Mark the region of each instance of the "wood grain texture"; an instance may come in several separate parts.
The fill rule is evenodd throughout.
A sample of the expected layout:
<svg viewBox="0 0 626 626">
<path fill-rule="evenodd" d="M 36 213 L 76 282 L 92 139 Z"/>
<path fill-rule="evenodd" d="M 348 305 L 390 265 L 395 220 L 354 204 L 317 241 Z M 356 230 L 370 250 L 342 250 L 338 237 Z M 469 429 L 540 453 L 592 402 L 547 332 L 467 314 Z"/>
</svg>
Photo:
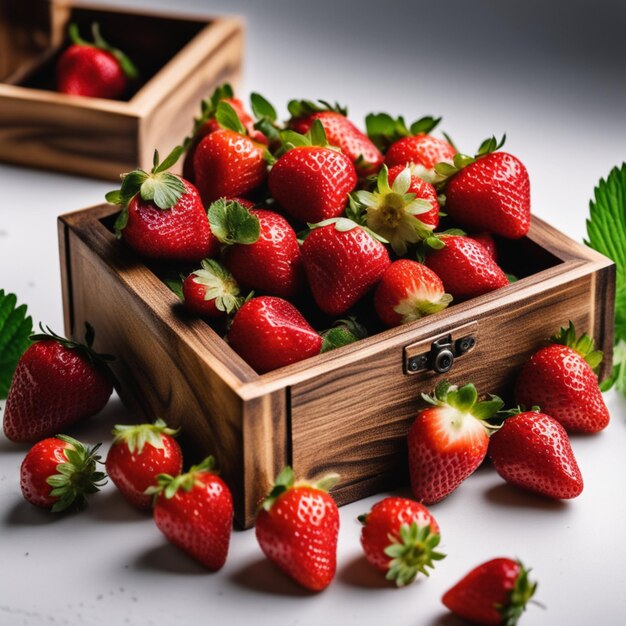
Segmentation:
<svg viewBox="0 0 626 626">
<path fill-rule="evenodd" d="M 243 49 L 243 30 L 241 21 L 236 18 L 196 17 L 112 8 L 95 4 L 58 1 L 51 5 L 44 35 L 24 39 L 25 52 L 11 39 L 0 40 L 0 49 L 3 53 L 0 70 L 4 80 L 0 87 L 0 160 L 16 164 L 63 171 L 117 181 L 120 174 L 138 167 L 150 168 L 155 148 L 163 154 L 182 142 L 191 127 L 201 99 L 208 96 L 220 82 L 237 83 L 240 77 Z M 95 20 L 112 43 L 127 52 L 141 70 L 141 81 L 125 102 L 69 96 L 55 92 L 55 65 L 60 53 L 68 43 L 66 33 L 68 24 L 74 21 L 85 34 Z M 0 12 L 0 34 L 8 33 L 21 12 Z M 139 28 L 143 36 L 135 36 Z"/>
<path fill-rule="evenodd" d="M 571 319 L 581 331 L 591 331 L 608 357 L 602 374 L 610 372 L 612 342 L 614 266 L 608 259 L 572 241 L 535 217 L 528 238 L 511 244 L 511 250 L 524 251 L 526 265 L 536 271 L 516 283 L 405 326 L 383 331 L 356 343 L 264 375 L 257 375 L 209 325 L 180 311 L 176 298 L 158 277 L 158 269 L 143 265 L 122 242 L 116 241 L 108 226 L 118 208 L 103 205 L 61 217 L 59 231 L 62 263 L 66 332 L 78 339 L 86 319 L 96 327 L 96 348 L 118 356 L 114 366 L 122 399 L 138 420 L 160 416 L 183 428 L 194 457 L 214 453 L 234 493 L 239 525 L 252 525 L 256 508 L 282 466 L 292 463 L 297 475 L 310 478 L 331 470 L 343 476 L 333 494 L 342 504 L 406 481 L 405 442 L 407 430 L 421 404 L 420 393 L 430 392 L 441 377 L 431 373 L 408 375 L 403 372 L 404 348 L 470 324 L 476 324 L 477 346 L 457 361 L 446 377 L 457 383 L 473 381 L 482 393 L 509 394 L 518 367 L 543 341 Z"/>
</svg>

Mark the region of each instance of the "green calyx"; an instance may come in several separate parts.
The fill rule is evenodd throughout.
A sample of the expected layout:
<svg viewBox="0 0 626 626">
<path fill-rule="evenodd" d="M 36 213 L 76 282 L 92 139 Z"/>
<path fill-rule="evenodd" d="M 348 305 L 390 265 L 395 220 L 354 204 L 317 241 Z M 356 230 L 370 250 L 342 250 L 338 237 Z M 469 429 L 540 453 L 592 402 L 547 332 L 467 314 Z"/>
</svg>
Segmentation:
<svg viewBox="0 0 626 626">
<path fill-rule="evenodd" d="M 426 116 L 419 119 L 407 126 L 403 117 L 394 118 L 390 115 L 386 113 L 370 114 L 366 116 L 366 128 L 367 134 L 374 144 L 383 152 L 393 143 L 405 137 L 428 133 L 432 132 L 441 120 L 441 117 L 435 118 L 431 116 Z"/>
<path fill-rule="evenodd" d="M 222 198 L 209 205 L 208 217 L 212 232 L 222 244 L 228 245 L 241 244 L 248 245 L 256 242 L 260 235 L 260 224 L 257 216 L 253 215 L 246 207 L 235 201 Z"/>
<path fill-rule="evenodd" d="M 146 444 L 158 449 L 164 448 L 163 435 L 177 436 L 179 429 L 175 429 L 169 428 L 165 422 L 159 418 L 152 424 L 126 425 L 115 425 L 112 432 L 114 436 L 113 444 L 121 443 L 125 443 L 132 454 L 136 453 L 141 454 Z"/>
<path fill-rule="evenodd" d="M 225 83 L 216 88 L 210 98 L 206 98 L 201 101 L 200 109 L 200 115 L 194 119 L 194 125 L 191 136 L 187 137 L 184 144 L 186 150 L 194 138 L 208 121 L 215 118 L 218 106 L 221 101 L 226 99 L 233 98 L 234 94 L 231 84 Z"/>
<path fill-rule="evenodd" d="M 573 322 L 569 321 L 568 327 L 561 328 L 557 334 L 549 340 L 553 343 L 569 347 L 576 351 L 590 365 L 595 371 L 603 360 L 603 352 L 599 350 L 594 350 L 594 340 L 586 333 L 579 337 L 577 337 L 575 328 Z"/>
<path fill-rule="evenodd" d="M 55 437 L 71 445 L 62 451 L 67 461 L 57 465 L 55 470 L 59 473 L 49 476 L 46 480 L 47 484 L 51 486 L 50 496 L 57 498 L 52 507 L 52 512 L 60 512 L 73 508 L 82 509 L 86 504 L 86 497 L 99 491 L 106 481 L 106 474 L 96 470 L 96 465 L 101 459 L 97 452 L 102 443 L 91 446 L 86 446 L 77 440 L 65 435 L 59 435 Z"/>
<path fill-rule="evenodd" d="M 92 25 L 92 30 L 93 42 L 88 42 L 80 37 L 78 25 L 75 23 L 70 24 L 68 31 L 69 36 L 73 44 L 84 46 L 94 47 L 109 53 L 117 60 L 123 72 L 128 79 L 134 80 L 139 77 L 139 71 L 132 61 L 121 51 L 110 45 L 102 36 L 100 32 L 99 23 L 95 22 Z"/>
<path fill-rule="evenodd" d="M 319 228 L 334 224 L 335 228 L 338 232 L 348 232 L 356 228 L 360 228 L 373 238 L 378 241 L 384 244 L 390 243 L 388 241 L 365 225 L 347 217 L 339 217 L 337 218 L 330 218 L 317 223 L 307 223 L 309 231 Z M 299 233 L 299 235 L 306 236 L 306 233 Z"/>
<path fill-rule="evenodd" d="M 215 299 L 215 307 L 220 311 L 230 314 L 238 309 L 244 303 L 244 298 L 240 296 L 240 289 L 238 283 L 229 271 L 218 262 L 212 259 L 204 259 L 201 263 L 201 269 L 193 272 L 193 281 L 206 287 L 204 299 L 207 301 Z"/>
<path fill-rule="evenodd" d="M 332 350 L 355 342 L 366 337 L 368 333 L 366 328 L 361 324 L 357 320 L 354 316 L 350 316 L 346 319 L 337 320 L 332 327 L 321 332 L 320 334 L 323 340 L 322 343 L 321 353 L 327 352 Z"/>
<path fill-rule="evenodd" d="M 390 243 L 397 256 L 404 256 L 407 252 L 409 245 L 436 238 L 433 234 L 433 227 L 422 222 L 418 216 L 432 210 L 432 205 L 428 200 L 417 198 L 415 193 L 407 193 L 411 185 L 412 173 L 410 167 L 405 168 L 396 178 L 391 186 L 389 183 L 387 166 L 383 166 L 378 175 L 375 189 L 371 191 L 360 190 L 352 193 L 349 211 L 351 216 L 355 216 L 358 221 L 363 221 L 369 229 Z"/>
<path fill-rule="evenodd" d="M 254 125 L 255 129 L 263 133 L 268 139 L 272 143 L 279 141 L 281 128 L 277 123 L 278 117 L 277 113 L 272 104 L 259 93 L 252 93 L 250 97 L 251 109 L 256 121 Z"/>
<path fill-rule="evenodd" d="M 183 180 L 179 177 L 166 171 L 174 166 L 184 151 L 183 146 L 177 146 L 172 151 L 163 161 L 159 162 L 159 152 L 155 150 L 153 158 L 153 167 L 150 173 L 140 169 L 122 175 L 122 183 L 120 189 L 109 192 L 105 197 L 108 203 L 119 205 L 123 208 L 115 223 L 116 234 L 119 238 L 128 221 L 128 205 L 135 196 L 139 193 L 142 200 L 148 202 L 153 202 L 155 206 L 162 210 L 171 209 L 180 199 L 187 189 Z"/>
<path fill-rule="evenodd" d="M 435 406 L 451 407 L 462 413 L 471 415 L 482 422 L 484 427 L 490 432 L 500 429 L 500 425 L 489 424 L 488 420 L 495 418 L 497 414 L 504 405 L 503 400 L 497 396 L 490 394 L 488 400 L 478 402 L 478 394 L 475 386 L 470 383 L 459 387 L 446 380 L 438 384 L 432 396 L 422 393 L 422 398 L 427 402 Z"/>
<path fill-rule="evenodd" d="M 322 491 L 327 492 L 335 486 L 339 479 L 339 475 L 334 473 L 328 474 L 314 482 L 302 481 L 295 482 L 294 471 L 290 466 L 286 466 L 278 475 L 275 480 L 274 484 L 266 497 L 260 504 L 260 508 L 269 511 L 279 497 L 290 489 L 297 486 L 307 486 Z"/>
<path fill-rule="evenodd" d="M 530 569 L 526 569 L 519 559 L 517 562 L 520 568 L 520 570 L 513 589 L 510 594 L 508 601 L 505 606 L 496 606 L 502 617 L 502 626 L 516 626 L 528 603 L 536 592 L 538 582 L 528 580 Z"/>
<path fill-rule="evenodd" d="M 331 147 L 328 142 L 325 130 L 322 123 L 319 119 L 315 119 L 312 124 L 308 132 L 304 135 L 289 129 L 280 132 L 280 138 L 285 152 L 298 147 L 316 146 L 325 147 Z"/>
<path fill-rule="evenodd" d="M 421 318 L 438 312 L 448 307 L 453 302 L 453 296 L 447 293 L 441 294 L 425 294 L 421 295 L 420 299 L 408 298 L 402 301 L 394 307 L 394 311 L 402 317 L 402 323 L 409 323 Z"/>
<path fill-rule="evenodd" d="M 465 155 L 457 152 L 453 159 L 453 163 L 443 162 L 436 164 L 434 170 L 442 179 L 436 182 L 438 187 L 444 186 L 447 181 L 461 170 L 481 158 L 500 149 L 504 144 L 506 140 L 506 134 L 504 134 L 499 142 L 493 135 L 482 142 L 474 156 Z"/>
<path fill-rule="evenodd" d="M 310 116 L 316 113 L 329 111 L 338 113 L 346 117 L 348 113 L 348 108 L 337 103 L 333 104 L 323 100 L 319 100 L 316 102 L 308 100 L 301 100 L 293 99 L 288 104 L 288 110 L 294 120 Z"/>
<path fill-rule="evenodd" d="M 189 471 L 174 477 L 168 474 L 158 474 L 156 478 L 156 485 L 149 487 L 144 491 L 145 495 L 150 495 L 157 496 L 161 494 L 167 499 L 173 498 L 180 489 L 186 492 L 190 492 L 197 483 L 198 474 L 205 473 L 214 473 L 215 461 L 214 456 L 207 456 L 200 464 L 192 466 Z"/>
<path fill-rule="evenodd" d="M 430 525 L 420 527 L 415 521 L 410 524 L 401 524 L 398 538 L 390 533 L 389 538 L 392 543 L 385 548 L 384 553 L 391 558 L 386 576 L 387 579 L 395 581 L 398 587 L 402 587 L 414 581 L 419 572 L 429 577 L 429 569 L 436 567 L 434 562 L 444 559 L 446 555 L 435 550 L 440 542 L 440 534 L 432 532 Z"/>
<path fill-rule="evenodd" d="M 225 129 L 247 136 L 248 134 L 247 130 L 240 119 L 232 105 L 223 100 L 218 103 L 215 113 L 215 118 L 220 126 Z"/>
<path fill-rule="evenodd" d="M 30 340 L 34 342 L 49 340 L 53 340 L 70 350 L 76 351 L 86 357 L 91 362 L 93 366 L 105 370 L 108 374 L 108 363 L 116 358 L 108 354 L 95 352 L 92 347 L 95 337 L 95 332 L 93 327 L 87 322 L 85 322 L 85 338 L 84 343 L 76 342 L 58 335 L 52 331 L 49 327 L 44 327 L 41 323 L 39 326 L 41 332 L 31 335 Z"/>
</svg>

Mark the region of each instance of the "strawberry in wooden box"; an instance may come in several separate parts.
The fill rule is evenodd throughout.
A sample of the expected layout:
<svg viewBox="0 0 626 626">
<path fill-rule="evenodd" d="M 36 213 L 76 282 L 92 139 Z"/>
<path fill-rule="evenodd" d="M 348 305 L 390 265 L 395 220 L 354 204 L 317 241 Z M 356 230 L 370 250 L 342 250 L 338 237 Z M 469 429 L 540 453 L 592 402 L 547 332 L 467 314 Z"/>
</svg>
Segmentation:
<svg viewBox="0 0 626 626">
<path fill-rule="evenodd" d="M 613 328 L 614 265 L 605 257 L 566 237 L 530 213 L 528 178 L 524 166 L 492 139 L 485 142 L 473 157 L 458 154 L 449 143 L 434 138 L 423 123 L 410 130 L 390 118 L 368 119 L 369 138 L 349 123 L 343 110 L 309 104 L 289 107 L 298 114 L 281 129 L 272 106 L 257 95 L 252 99 L 257 121 L 252 128 L 219 93 L 209 116 L 218 123 L 186 146 L 195 151 L 191 173 L 197 186 L 166 172 L 183 150 L 176 151 L 149 170 L 130 173 L 105 204 L 59 218 L 66 332 L 74 337 L 88 320 L 97 330 L 96 349 L 117 355 L 113 366 L 122 399 L 139 420 L 162 417 L 186 434 L 186 443 L 201 455 L 214 454 L 233 493 L 236 519 L 244 526 L 252 524 L 257 507 L 280 469 L 290 464 L 297 475 L 313 477 L 331 471 L 341 475 L 332 495 L 342 504 L 406 481 L 406 434 L 426 394 L 442 379 L 461 384 L 471 380 L 481 390 L 510 396 L 519 367 L 567 319 L 592 335 L 606 355 L 598 373 L 601 379 L 610 371 Z M 369 168 L 349 148 L 357 140 L 380 156 Z M 304 116 L 315 116 L 304 135 L 294 131 Z M 390 167 L 382 163 L 385 152 L 406 161 Z M 450 217 L 439 215 L 445 194 L 450 196 Z M 171 288 L 178 281 L 186 308 Z M 458 227 L 482 231 L 467 237 Z M 336 134 L 329 146 L 326 124 Z"/>
</svg>

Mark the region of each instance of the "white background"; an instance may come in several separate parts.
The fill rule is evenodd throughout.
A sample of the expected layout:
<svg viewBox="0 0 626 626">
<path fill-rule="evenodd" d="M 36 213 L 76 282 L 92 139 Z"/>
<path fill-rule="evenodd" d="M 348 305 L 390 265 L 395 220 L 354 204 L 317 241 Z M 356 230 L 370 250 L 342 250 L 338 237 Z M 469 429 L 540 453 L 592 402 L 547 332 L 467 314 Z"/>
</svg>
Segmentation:
<svg viewBox="0 0 626 626">
<path fill-rule="evenodd" d="M 211 575 L 165 542 L 151 520 L 129 508 L 110 484 L 94 499 L 88 512 L 56 519 L 21 500 L 17 471 L 27 448 L 0 438 L 0 625 L 160 624 L 210 622 L 273 624 L 370 624 L 456 625 L 440 604 L 440 595 L 471 567 L 493 556 L 520 556 L 540 581 L 537 597 L 548 609 L 531 607 L 521 622 L 528 625 L 562 624 L 621 624 L 626 613 L 626 543 L 623 530 L 626 514 L 623 478 L 626 474 L 625 402 L 612 393 L 606 397 L 613 417 L 609 428 L 598 436 L 573 438 L 573 446 L 586 481 L 583 495 L 569 503 L 553 503 L 508 489 L 490 468 L 482 468 L 452 496 L 432 509 L 442 529 L 442 548 L 448 555 L 430 578 L 401 591 L 388 586 L 362 559 L 355 516 L 370 509 L 375 497 L 342 508 L 338 576 L 331 587 L 319 595 L 305 594 L 263 560 L 252 532 L 234 532 L 229 560 L 222 571 Z M 323 98 L 349 104 L 352 117 L 359 122 L 369 110 L 405 114 L 409 120 L 428 114 L 444 115 L 444 127 L 465 151 L 471 152 L 485 135 L 508 132 L 507 148 L 525 162 L 531 175 L 533 211 L 576 239 L 582 239 L 589 198 L 598 179 L 626 157 L 626 82 L 623 75 L 625 10 L 621 4 L 595 3 L 593 15 L 583 3 L 487 2 L 405 3 L 389 0 L 380 6 L 370 2 L 278 2 L 178 0 L 176 10 L 244 13 L 249 26 L 244 92 L 261 91 L 284 111 L 290 97 Z M 55 216 L 99 202 L 111 184 L 0 165 L 0 288 L 17 293 L 35 319 L 61 330 L 62 320 Z M 107 443 L 112 424 L 134 420 L 114 398 L 100 416 L 74 430 L 76 437 Z M 168 8 L 170 1 L 114 2 Z"/>
</svg>

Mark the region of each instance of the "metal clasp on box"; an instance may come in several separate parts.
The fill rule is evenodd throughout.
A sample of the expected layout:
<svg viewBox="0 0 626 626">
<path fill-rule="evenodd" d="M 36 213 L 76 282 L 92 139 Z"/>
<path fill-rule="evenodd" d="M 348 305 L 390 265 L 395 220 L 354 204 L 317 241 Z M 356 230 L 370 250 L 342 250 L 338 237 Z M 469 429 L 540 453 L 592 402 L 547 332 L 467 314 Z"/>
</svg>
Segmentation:
<svg viewBox="0 0 626 626">
<path fill-rule="evenodd" d="M 472 322 L 435 337 L 423 340 L 410 345 L 404 348 L 404 373 L 410 375 L 431 371 L 442 374 L 450 371 L 456 359 L 462 358 L 474 349 L 477 343 L 478 323 Z"/>
</svg>

